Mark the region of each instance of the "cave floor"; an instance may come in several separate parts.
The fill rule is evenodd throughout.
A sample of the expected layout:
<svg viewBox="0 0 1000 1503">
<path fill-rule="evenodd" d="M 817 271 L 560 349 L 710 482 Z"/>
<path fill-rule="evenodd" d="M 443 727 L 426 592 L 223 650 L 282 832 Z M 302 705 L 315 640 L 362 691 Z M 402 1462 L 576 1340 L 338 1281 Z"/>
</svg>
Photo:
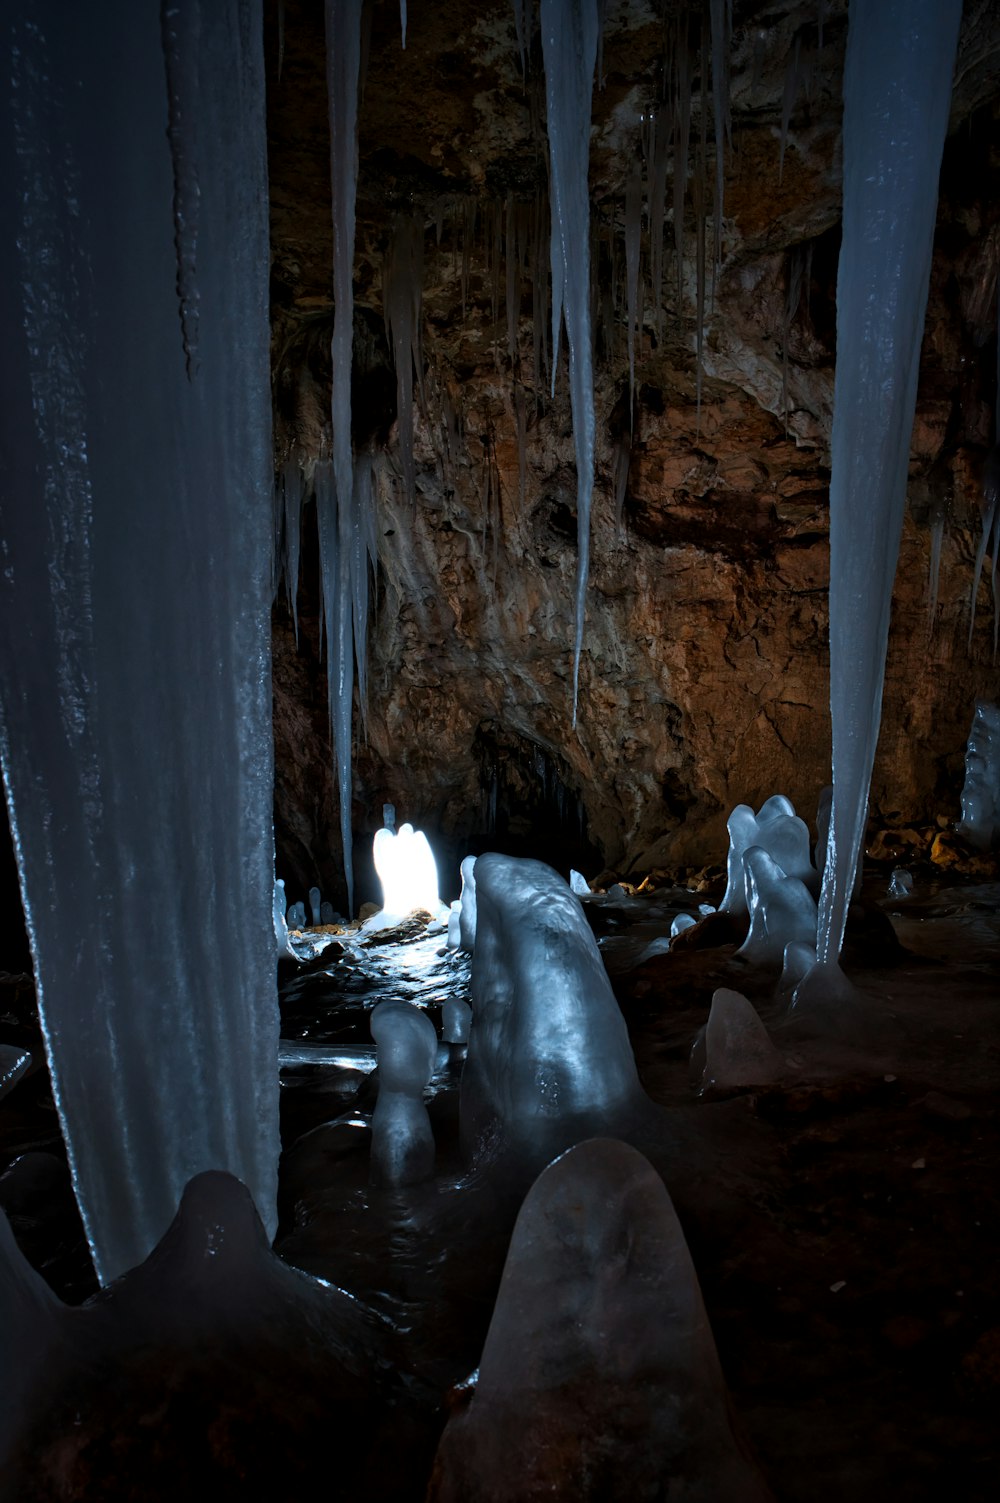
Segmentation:
<svg viewBox="0 0 1000 1503">
<path fill-rule="evenodd" d="M 586 905 L 628 1026 L 644 1087 L 661 1110 L 632 1136 L 663 1176 L 685 1229 L 740 1428 L 776 1498 L 790 1503 L 958 1498 L 970 1503 L 995 1497 L 1000 1410 L 1000 1302 L 996 1274 L 1000 1211 L 997 1094 L 1000 1065 L 997 889 L 964 885 L 926 893 L 893 911 L 894 946 L 882 902 L 848 947 L 850 978 L 888 1024 L 865 1038 L 784 1036 L 772 978 L 750 975 L 710 923 L 666 954 L 640 959 L 649 940 L 668 932 L 672 914 L 698 900 L 685 893 Z M 412 1466 L 387 1473 L 373 1450 L 365 1491 L 370 1498 L 420 1500 L 451 1388 L 476 1367 L 522 1186 L 466 1174 L 456 1142 L 460 1052 L 441 1050 L 430 1107 L 439 1152 L 434 1182 L 393 1197 L 369 1188 L 368 1144 L 373 1085 L 365 1055 L 369 1007 L 389 994 L 405 995 L 438 1019 L 440 1000 L 467 986 L 467 961 L 440 955 L 438 938 L 354 960 L 350 951 L 321 957 L 283 989 L 283 1034 L 358 1051 L 354 1062 L 300 1064 L 283 1071 L 282 1257 L 357 1294 L 393 1330 L 389 1359 L 406 1378 Z M 767 1022 L 790 1071 L 779 1083 L 720 1096 L 701 1095 L 691 1067 L 691 1048 L 719 985 L 745 991 Z M 66 1186 L 53 1172 L 44 1201 L 11 1218 L 23 1249 L 63 1298 L 75 1304 L 92 1293 L 92 1277 Z M 62 1152 L 44 1068 L 14 1090 L 0 1108 L 0 1170 L 23 1151 Z M 9 1027 L 31 1036 L 30 985 L 7 981 L 2 998 Z"/>
</svg>

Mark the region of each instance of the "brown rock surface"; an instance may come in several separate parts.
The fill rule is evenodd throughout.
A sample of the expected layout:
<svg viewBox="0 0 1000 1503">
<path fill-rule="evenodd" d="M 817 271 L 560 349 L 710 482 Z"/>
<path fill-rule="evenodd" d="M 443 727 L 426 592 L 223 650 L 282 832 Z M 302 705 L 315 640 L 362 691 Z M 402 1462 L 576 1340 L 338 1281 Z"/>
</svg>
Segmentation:
<svg viewBox="0 0 1000 1503">
<path fill-rule="evenodd" d="M 437 841 L 449 870 L 463 853 L 496 844 L 619 874 L 722 859 L 728 810 L 782 789 L 811 820 L 819 787 L 829 781 L 827 613 L 829 438 L 832 404 L 839 199 L 839 121 L 845 6 L 831 5 L 820 52 L 810 18 L 757 4 L 737 5 L 732 56 L 733 147 L 726 160 L 722 266 L 706 319 L 702 403 L 696 401 L 694 213 L 687 197 L 683 294 L 678 308 L 672 225 L 666 225 L 662 312 L 650 290 L 650 235 L 642 228 L 643 325 L 636 353 L 636 404 L 630 437 L 624 282 L 624 184 L 662 80 L 663 31 L 653 8 L 638 1 L 608 8 L 604 90 L 595 90 L 591 163 L 593 264 L 595 268 L 597 457 L 579 723 L 570 727 L 576 480 L 565 370 L 551 399 L 535 368 L 531 291 L 548 279 L 544 107 L 538 39 L 523 83 L 509 5 L 466 1 L 411 9 L 405 54 L 400 47 L 398 7 L 376 3 L 360 128 L 354 394 L 354 444 L 375 449 L 379 566 L 370 647 L 368 735 L 357 734 L 353 808 L 360 863 L 386 797 Z M 1000 23 L 988 5 L 970 4 L 963 27 L 912 448 L 910 503 L 900 553 L 872 807 L 876 822 L 902 826 L 957 816 L 962 756 L 976 696 L 995 697 L 988 584 L 982 583 L 971 654 L 965 646 L 981 479 L 994 401 L 995 256 L 1000 211 L 987 187 L 1000 155 L 997 73 Z M 330 222 L 321 5 L 287 0 L 280 82 L 272 6 L 270 108 L 275 364 L 278 447 L 310 467 L 329 440 Z M 300 649 L 279 607 L 274 652 L 279 866 L 292 888 L 339 883 L 339 843 L 315 599 L 315 548 L 305 547 Z M 406 497 L 399 470 L 394 376 L 382 326 L 381 266 L 394 213 L 415 214 L 424 225 L 423 330 L 424 400 L 415 417 L 416 497 Z M 510 209 L 537 239 L 516 279 L 515 348 L 508 349 L 504 239 Z M 795 94 L 779 171 L 787 62 L 797 30 L 812 76 Z M 947 517 L 934 630 L 927 623 L 931 522 Z M 627 470 L 620 526 L 616 520 L 616 482 Z M 517 414 L 525 415 L 522 479 Z"/>
</svg>

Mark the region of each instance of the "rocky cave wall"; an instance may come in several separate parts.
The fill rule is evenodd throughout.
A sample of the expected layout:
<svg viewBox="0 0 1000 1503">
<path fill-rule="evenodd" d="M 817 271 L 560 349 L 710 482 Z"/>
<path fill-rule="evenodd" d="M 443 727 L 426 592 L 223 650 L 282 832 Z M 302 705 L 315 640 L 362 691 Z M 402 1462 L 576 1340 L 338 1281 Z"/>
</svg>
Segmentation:
<svg viewBox="0 0 1000 1503">
<path fill-rule="evenodd" d="M 576 481 L 564 353 L 552 398 L 544 371 L 548 252 L 543 74 L 537 29 L 523 75 L 509 0 L 410 5 L 405 52 L 395 0 L 368 9 L 367 59 L 360 122 L 353 403 L 355 449 L 374 453 L 379 565 L 373 593 L 367 732 L 355 714 L 354 816 L 360 899 L 371 895 L 366 853 L 385 798 L 431 835 L 450 869 L 465 852 L 495 846 L 626 874 L 723 860 L 728 810 L 784 790 L 810 819 L 829 770 L 827 611 L 829 459 L 840 203 L 839 126 L 846 6 L 736 4 L 730 58 L 731 146 L 725 151 L 720 273 L 713 277 L 714 125 L 700 104 L 702 5 L 608 4 L 603 43 L 603 85 L 594 91 L 591 169 L 597 440 L 591 567 L 577 729 L 570 727 Z M 941 200 L 872 802 L 873 820 L 892 826 L 957 816 L 964 747 L 976 697 L 997 695 L 988 561 L 970 651 L 966 644 L 985 461 L 994 433 L 1000 148 L 1000 20 L 992 6 L 969 0 L 963 25 Z M 329 445 L 331 229 L 322 0 L 286 0 L 267 9 L 276 457 L 295 460 L 306 479 Z M 307 502 L 297 645 L 284 593 L 274 611 L 277 866 L 293 897 L 315 880 L 337 897 L 342 879 L 319 618 L 314 527 Z M 395 226 L 415 222 L 422 251 L 422 389 L 415 398 L 414 495 L 404 481 L 393 366 L 384 324 L 383 270 Z M 692 128 L 681 275 L 675 268 L 671 155 L 667 184 L 661 301 L 653 293 L 648 116 L 666 119 L 684 58 L 692 69 Z M 630 422 L 626 295 L 626 199 L 637 169 L 642 192 L 642 305 Z M 706 299 L 700 404 L 696 354 L 699 218 L 705 227 Z M 928 615 L 934 520 L 944 527 L 937 609 Z"/>
</svg>

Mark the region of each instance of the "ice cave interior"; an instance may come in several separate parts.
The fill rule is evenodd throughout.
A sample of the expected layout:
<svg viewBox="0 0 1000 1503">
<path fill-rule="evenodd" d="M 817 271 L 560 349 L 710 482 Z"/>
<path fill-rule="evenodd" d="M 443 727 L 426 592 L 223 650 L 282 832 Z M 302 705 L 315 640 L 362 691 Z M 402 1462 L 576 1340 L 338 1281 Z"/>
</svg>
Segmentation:
<svg viewBox="0 0 1000 1503">
<path fill-rule="evenodd" d="M 0 18 L 0 742 L 8 816 L 0 961 L 0 1500 L 211 1497 L 455 1502 L 993 1499 L 1000 1395 L 997 964 L 1000 953 L 1000 341 L 1000 11 L 989 0 L 375 0 L 12 0 Z"/>
</svg>

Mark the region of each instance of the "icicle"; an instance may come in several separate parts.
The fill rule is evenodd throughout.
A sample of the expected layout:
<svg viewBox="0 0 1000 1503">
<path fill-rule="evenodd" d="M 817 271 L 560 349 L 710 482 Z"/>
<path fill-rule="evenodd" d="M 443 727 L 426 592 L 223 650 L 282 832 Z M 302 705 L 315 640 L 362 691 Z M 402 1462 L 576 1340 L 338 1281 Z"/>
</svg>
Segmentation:
<svg viewBox="0 0 1000 1503">
<path fill-rule="evenodd" d="M 647 215 L 649 235 L 650 279 L 654 313 L 654 324 L 659 338 L 662 334 L 663 280 L 663 253 L 667 173 L 669 161 L 670 125 L 666 111 L 661 111 L 658 115 L 651 117 L 647 163 L 648 183 L 648 200 Z"/>
<path fill-rule="evenodd" d="M 677 314 L 679 322 L 683 316 L 683 272 L 684 214 L 689 168 L 691 113 L 691 62 L 689 36 L 686 18 L 682 16 L 680 33 L 675 50 L 676 90 L 674 112 L 674 153 L 673 198 L 674 238 L 677 286 Z M 660 147 L 666 157 L 666 142 Z"/>
<path fill-rule="evenodd" d="M 351 802 L 351 733 L 354 680 L 354 634 L 351 623 L 361 611 L 355 606 L 352 561 L 357 550 L 353 522 L 354 484 L 351 433 L 351 385 L 353 338 L 353 277 L 357 168 L 357 115 L 361 44 L 362 0 L 326 0 L 327 79 L 330 131 L 330 157 L 333 218 L 333 274 L 335 314 L 331 346 L 332 378 L 331 408 L 334 506 L 316 504 L 323 573 L 327 639 L 329 700 L 340 801 L 340 822 L 349 913 L 353 913 L 353 878 Z M 366 589 L 367 573 L 363 572 L 358 583 Z M 336 574 L 331 565 L 331 556 L 337 558 Z M 327 531 L 336 525 L 336 539 Z M 403 19 L 405 44 L 405 5 Z"/>
<path fill-rule="evenodd" d="M 167 131 L 173 168 L 173 212 L 177 299 L 188 378 L 193 380 L 198 371 L 199 292 L 196 274 L 201 195 L 197 151 L 200 134 L 197 113 L 201 15 L 199 3 L 180 4 L 161 0 L 161 39 L 166 72 L 168 109 Z"/>
<path fill-rule="evenodd" d="M 276 1224 L 278 1011 L 274 980 L 270 581 L 272 467 L 268 308 L 268 233 L 262 5 L 201 5 L 197 56 L 181 45 L 182 66 L 170 71 L 170 113 L 185 132 L 179 206 L 189 234 L 193 158 L 200 180 L 198 378 L 190 382 L 177 333 L 170 198 L 178 141 L 168 142 L 159 9 L 119 0 L 92 7 L 37 0 L 6 9 L 0 36 L 0 287 L 4 391 L 0 715 L 0 749 L 55 1100 L 98 1277 L 105 1283 L 144 1259 L 169 1225 L 186 1181 L 205 1168 L 227 1168 L 249 1185 L 271 1235 Z"/>
<path fill-rule="evenodd" d="M 820 963 L 834 962 L 839 952 L 864 836 L 871 774 L 879 726 L 891 600 L 906 493 L 908 459 L 931 261 L 939 171 L 948 114 L 962 0 L 852 0 L 844 75 L 844 186 L 843 237 L 837 286 L 837 361 L 832 442 L 830 631 L 834 798 L 821 896 L 817 953 Z"/>
<path fill-rule="evenodd" d="M 519 515 L 523 516 L 526 493 L 527 477 L 526 432 L 526 406 L 523 385 L 516 383 L 514 393 L 515 420 L 518 460 L 518 493 Z"/>
<path fill-rule="evenodd" d="M 701 81 L 698 142 L 695 168 L 694 199 L 696 222 L 696 428 L 700 429 L 703 382 L 703 360 L 706 278 L 707 152 L 707 98 L 706 94 L 707 58 L 705 32 L 703 27 L 701 43 Z"/>
<path fill-rule="evenodd" d="M 520 286 L 515 223 L 515 209 L 513 196 L 509 193 L 506 206 L 505 247 L 506 280 L 505 291 L 508 351 L 512 374 L 516 373 L 518 365 L 518 332 L 520 308 Z"/>
<path fill-rule="evenodd" d="M 939 504 L 935 509 L 931 524 L 931 541 L 929 563 L 927 638 L 930 642 L 934 629 L 938 600 L 941 557 L 946 518 L 946 512 L 943 504 Z"/>
<path fill-rule="evenodd" d="M 997 595 L 997 560 L 1000 555 L 1000 442 L 990 451 L 984 468 L 983 493 L 981 504 L 981 535 L 975 558 L 970 606 L 970 622 L 967 649 L 971 651 L 979 586 L 986 554 L 991 551 L 993 559 L 992 578 L 995 610 L 994 653 L 997 645 L 997 612 L 1000 608 L 1000 599 Z"/>
<path fill-rule="evenodd" d="M 785 434 L 788 435 L 789 406 L 788 399 L 788 347 L 792 324 L 801 302 L 806 258 L 800 246 L 796 246 L 789 252 L 786 295 L 783 316 L 782 339 L 782 408 Z"/>
<path fill-rule="evenodd" d="M 625 208 L 625 229 L 628 333 L 627 340 L 629 371 L 630 416 L 634 408 L 635 376 L 635 344 L 639 331 L 638 299 L 639 295 L 639 263 L 641 216 L 641 174 L 637 160 L 633 165 L 626 187 Z"/>
<path fill-rule="evenodd" d="M 591 105 L 597 44 L 598 20 L 595 0 L 541 0 L 543 50 L 545 63 L 552 201 L 551 258 L 552 278 L 553 382 L 557 365 L 559 323 L 565 312 L 577 473 L 578 562 L 576 581 L 576 623 L 573 662 L 573 726 L 576 722 L 589 558 L 590 511 L 593 485 L 595 427 L 589 298 L 589 150 Z"/>
<path fill-rule="evenodd" d="M 404 51 L 406 47 L 407 19 L 407 0 L 400 0 L 401 45 Z"/>
<path fill-rule="evenodd" d="M 614 484 L 615 488 L 615 525 L 617 537 L 621 538 L 623 526 L 623 513 L 630 469 L 632 424 L 630 417 L 630 427 L 627 433 L 622 433 L 615 450 Z"/>
<path fill-rule="evenodd" d="M 411 501 L 415 499 L 416 479 L 413 452 L 413 379 L 415 371 L 422 392 L 422 365 L 420 327 L 422 293 L 423 223 L 411 217 L 397 216 L 384 268 L 383 294 L 387 335 L 393 352 L 397 382 L 397 409 L 400 455 L 405 491 Z"/>
<path fill-rule="evenodd" d="M 725 150 L 731 135 L 729 92 L 729 59 L 732 13 L 732 0 L 710 0 L 710 26 L 711 32 L 713 105 L 716 169 L 713 223 L 713 298 L 721 264 Z M 704 109 L 704 83 L 702 103 Z"/>
<path fill-rule="evenodd" d="M 298 641 L 297 599 L 300 564 L 301 514 L 303 494 L 303 483 L 301 470 L 297 461 L 293 457 L 283 466 L 281 474 L 281 494 L 283 509 L 283 533 L 284 539 L 283 566 L 287 600 L 292 613 L 296 646 Z"/>
<path fill-rule="evenodd" d="M 530 0 L 513 0 L 514 19 L 515 29 L 522 74 L 522 78 L 526 80 L 528 72 L 528 59 L 530 47 Z"/>
</svg>

